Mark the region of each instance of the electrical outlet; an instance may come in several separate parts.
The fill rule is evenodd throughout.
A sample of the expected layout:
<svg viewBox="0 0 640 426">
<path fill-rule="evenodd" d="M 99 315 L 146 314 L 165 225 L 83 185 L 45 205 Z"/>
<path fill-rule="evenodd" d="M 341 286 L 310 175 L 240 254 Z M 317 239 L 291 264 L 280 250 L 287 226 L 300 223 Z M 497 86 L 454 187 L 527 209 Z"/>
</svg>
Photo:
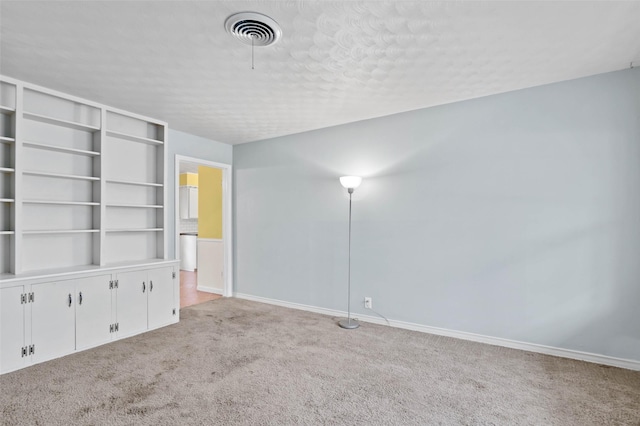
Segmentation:
<svg viewBox="0 0 640 426">
<path fill-rule="evenodd" d="M 372 309 L 372 298 L 370 297 L 365 297 L 364 300 L 364 307 L 368 309 Z"/>
</svg>

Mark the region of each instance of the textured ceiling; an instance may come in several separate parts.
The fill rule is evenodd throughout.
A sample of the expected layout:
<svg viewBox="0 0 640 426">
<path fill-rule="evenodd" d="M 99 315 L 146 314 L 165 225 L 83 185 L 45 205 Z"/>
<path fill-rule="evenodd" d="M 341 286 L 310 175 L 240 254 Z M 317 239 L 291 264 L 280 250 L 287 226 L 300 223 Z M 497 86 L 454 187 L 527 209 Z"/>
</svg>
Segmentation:
<svg viewBox="0 0 640 426">
<path fill-rule="evenodd" d="M 166 121 L 171 127 L 226 143 L 240 143 L 340 124 L 435 105 L 626 68 L 631 61 L 640 62 L 640 2 L 571 2 L 275 1 L 1 1 L 0 6 L 0 73 Z M 283 29 L 283 39 L 274 46 L 255 48 L 255 70 L 251 69 L 251 49 L 224 32 L 224 20 L 232 13 L 249 10 L 264 13 L 276 20 Z"/>
</svg>

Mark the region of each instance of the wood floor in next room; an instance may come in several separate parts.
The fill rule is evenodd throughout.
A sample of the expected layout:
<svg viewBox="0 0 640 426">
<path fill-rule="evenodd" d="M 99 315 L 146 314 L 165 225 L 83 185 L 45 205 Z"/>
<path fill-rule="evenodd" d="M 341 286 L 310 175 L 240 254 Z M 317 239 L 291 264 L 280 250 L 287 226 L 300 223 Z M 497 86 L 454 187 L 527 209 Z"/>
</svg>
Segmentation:
<svg viewBox="0 0 640 426">
<path fill-rule="evenodd" d="M 197 272 L 190 272 L 180 270 L 180 308 L 199 304 L 208 301 L 217 299 L 222 297 L 222 295 L 204 292 L 197 290 Z"/>
</svg>

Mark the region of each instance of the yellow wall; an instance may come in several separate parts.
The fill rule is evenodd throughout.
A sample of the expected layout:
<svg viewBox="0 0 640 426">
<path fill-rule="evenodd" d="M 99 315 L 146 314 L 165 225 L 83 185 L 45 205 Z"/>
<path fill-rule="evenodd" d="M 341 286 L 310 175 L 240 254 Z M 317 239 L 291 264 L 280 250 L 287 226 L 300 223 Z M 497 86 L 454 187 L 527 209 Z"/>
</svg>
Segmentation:
<svg viewBox="0 0 640 426">
<path fill-rule="evenodd" d="M 179 185 L 182 186 L 188 185 L 189 186 L 193 186 L 197 187 L 199 178 L 198 179 L 198 174 L 192 173 L 184 173 L 180 175 Z"/>
<path fill-rule="evenodd" d="M 198 181 L 199 185 L 198 196 L 198 238 L 222 239 L 222 169 L 199 166 L 198 171 Z"/>
</svg>

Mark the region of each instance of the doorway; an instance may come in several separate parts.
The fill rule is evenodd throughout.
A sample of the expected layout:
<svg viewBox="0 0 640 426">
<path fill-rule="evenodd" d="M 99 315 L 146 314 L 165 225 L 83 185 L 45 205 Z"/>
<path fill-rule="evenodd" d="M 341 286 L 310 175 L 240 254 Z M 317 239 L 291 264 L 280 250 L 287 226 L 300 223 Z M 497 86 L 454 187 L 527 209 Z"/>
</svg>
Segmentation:
<svg viewBox="0 0 640 426">
<path fill-rule="evenodd" d="M 231 186 L 231 165 L 213 162 L 197 158 L 175 155 L 175 248 L 176 258 L 181 260 L 180 283 L 180 308 L 222 297 L 232 296 L 232 285 Z"/>
</svg>

